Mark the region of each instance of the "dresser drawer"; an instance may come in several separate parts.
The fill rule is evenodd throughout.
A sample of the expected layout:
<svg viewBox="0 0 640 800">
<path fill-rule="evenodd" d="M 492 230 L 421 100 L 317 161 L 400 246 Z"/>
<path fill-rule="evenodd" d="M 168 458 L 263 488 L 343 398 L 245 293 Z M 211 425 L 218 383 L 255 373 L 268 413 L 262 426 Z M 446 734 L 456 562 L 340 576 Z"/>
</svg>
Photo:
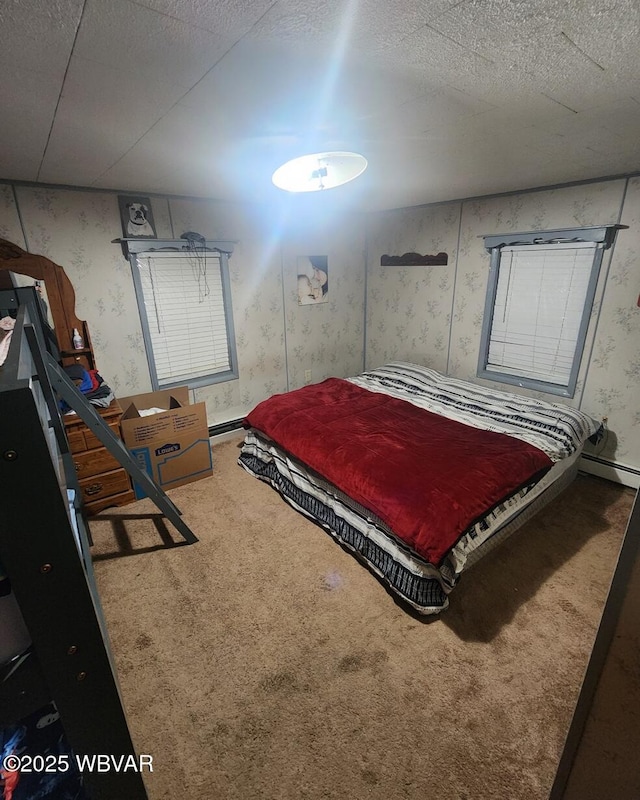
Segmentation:
<svg viewBox="0 0 640 800">
<path fill-rule="evenodd" d="M 67 427 L 67 436 L 71 452 L 74 453 L 83 452 L 87 450 L 103 447 L 102 442 L 86 425 L 81 426 Z M 119 423 L 116 421 L 108 425 L 111 432 L 117 439 L 120 439 Z"/>
<path fill-rule="evenodd" d="M 71 430 L 67 429 L 67 436 L 71 452 L 71 453 L 82 452 L 87 449 L 85 445 L 85 438 L 84 433 L 80 430 Z"/>
<path fill-rule="evenodd" d="M 96 437 L 89 427 L 78 414 L 70 413 L 63 416 L 64 425 L 72 452 L 76 452 L 80 450 L 89 449 L 102 446 L 102 442 Z M 120 439 L 119 430 L 119 421 L 123 411 L 117 401 L 113 401 L 108 408 L 92 407 L 105 424 L 109 426 L 116 437 Z"/>
<path fill-rule="evenodd" d="M 128 489 L 126 492 L 122 492 L 102 498 L 85 502 L 84 507 L 87 514 L 92 515 L 96 514 L 105 509 L 130 504 L 136 500 L 135 495 L 132 489 Z"/>
<path fill-rule="evenodd" d="M 112 471 L 80 480 L 79 484 L 83 497 L 85 503 L 88 504 L 116 494 L 127 492 L 131 490 L 131 486 L 128 474 L 124 469 L 120 468 Z"/>
<path fill-rule="evenodd" d="M 73 454 L 73 460 L 78 478 L 80 479 L 120 468 L 121 464 L 116 460 L 106 448 L 101 447 L 95 449 Z"/>
<path fill-rule="evenodd" d="M 135 497 L 128 473 L 93 431 L 93 423 L 89 426 L 76 414 L 69 414 L 64 416 L 65 429 L 83 500 L 84 509 L 89 514 L 94 514 L 106 507 L 123 505 L 134 501 Z M 108 408 L 94 408 L 97 413 L 108 428 L 114 439 L 121 443 L 119 421 L 123 411 L 115 399 Z"/>
<path fill-rule="evenodd" d="M 97 436 L 91 431 L 87 429 L 84 433 L 85 449 L 89 450 L 94 448 L 103 447 L 103 444 Z M 109 428 L 116 439 L 120 439 L 120 431 L 118 421 L 108 425 Z"/>
</svg>

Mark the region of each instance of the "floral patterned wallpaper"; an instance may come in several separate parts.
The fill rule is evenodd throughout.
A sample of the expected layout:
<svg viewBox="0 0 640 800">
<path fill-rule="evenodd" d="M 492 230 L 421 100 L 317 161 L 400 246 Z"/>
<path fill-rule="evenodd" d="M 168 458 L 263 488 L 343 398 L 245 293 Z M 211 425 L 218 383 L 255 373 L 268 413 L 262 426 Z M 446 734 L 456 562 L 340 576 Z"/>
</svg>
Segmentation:
<svg viewBox="0 0 640 800">
<path fill-rule="evenodd" d="M 5 184 L 0 184 L 0 237 L 15 243 L 24 248 L 24 238 L 22 232 L 21 226 L 12 186 Z"/>
<path fill-rule="evenodd" d="M 75 289 L 77 316 L 87 320 L 100 374 L 119 396 L 150 390 L 150 386 L 139 317 L 129 263 L 123 256 L 120 246 L 111 242 L 122 235 L 117 195 L 113 194 L 21 186 L 17 185 L 16 195 L 24 230 L 27 250 L 44 255 L 64 267 Z"/>
<path fill-rule="evenodd" d="M 449 354 L 449 338 L 455 285 L 458 235 L 461 209 L 460 203 L 421 207 L 373 214 L 367 223 L 367 309 L 366 368 L 373 368 L 391 360 L 413 361 L 446 373 Z M 449 263 L 445 266 L 420 267 L 380 266 L 381 255 L 402 255 L 408 251 L 430 256 L 446 251 Z"/>
<path fill-rule="evenodd" d="M 628 183 L 620 223 L 629 226 L 627 230 L 619 230 L 600 307 L 598 324 L 584 387 L 582 404 L 584 408 L 599 417 L 608 417 L 609 434 L 599 455 L 603 458 L 640 469 L 640 308 L 638 304 L 640 300 L 640 178 L 631 178 Z"/>
<path fill-rule="evenodd" d="M 614 223 L 618 221 L 623 196 L 625 180 L 608 182 L 470 201 L 463 203 L 454 309 L 451 336 L 451 355 L 448 367 L 449 374 L 466 379 L 475 379 L 490 258 L 484 247 L 483 235 L 513 231 L 526 231 L 576 227 Z M 587 353 L 592 340 L 611 251 L 605 254 L 595 301 L 591 327 L 587 334 Z M 568 404 L 580 405 L 588 359 L 583 359 L 575 397 Z M 555 403 L 562 399 L 551 398 Z"/>
<path fill-rule="evenodd" d="M 460 378 L 475 379 L 489 262 L 481 237 L 485 234 L 616 223 L 630 226 L 619 232 L 614 250 L 605 253 L 575 399 L 568 401 L 597 417 L 608 417 L 608 438 L 591 451 L 603 458 L 638 469 L 640 465 L 639 355 L 640 311 L 636 304 L 640 285 L 640 178 L 631 178 L 376 213 L 365 218 L 353 216 L 282 229 L 259 208 L 204 200 L 157 197 L 151 198 L 158 236 L 171 238 L 189 230 L 237 243 L 229 263 L 240 379 L 195 390 L 193 400 L 206 402 L 210 425 L 241 417 L 266 396 L 302 386 L 308 370 L 314 383 L 330 376 L 348 376 L 393 359 L 416 361 Z M 151 390 L 130 266 L 113 240 L 122 236 L 116 193 L 0 184 L 0 236 L 63 264 L 76 290 L 78 315 L 88 320 L 100 371 L 119 396 Z M 299 307 L 296 292 L 297 258 L 304 255 L 328 256 L 329 291 L 327 303 Z M 447 267 L 380 267 L 380 255 L 398 255 L 412 251 L 423 254 L 448 253 Z"/>
<path fill-rule="evenodd" d="M 283 230 L 258 207 L 194 199 L 152 197 L 151 202 L 158 238 L 174 238 L 191 229 L 209 238 L 235 241 L 234 251 L 229 261 L 233 314 L 240 379 L 193 390 L 192 402 L 206 402 L 209 425 L 240 418 L 265 397 L 303 384 L 305 370 L 311 370 L 313 383 L 331 375 L 345 376 L 362 371 L 364 287 L 364 223 L 359 217 L 345 218 L 342 231 L 324 226 L 307 233 Z M 100 373 L 120 397 L 152 390 L 131 271 L 119 245 L 111 242 L 122 235 L 117 193 L 15 185 L 0 184 L 0 235 L 32 252 L 45 255 L 64 267 L 76 291 L 76 314 L 88 322 Z M 328 303 L 315 307 L 297 307 L 295 256 L 317 252 L 328 255 L 331 285 Z"/>
<path fill-rule="evenodd" d="M 305 383 L 304 371 L 311 370 L 311 382 L 318 382 L 330 376 L 346 377 L 363 371 L 364 288 L 365 284 L 364 223 L 356 224 L 333 230 L 321 229 L 310 235 L 287 241 L 282 252 L 285 287 L 284 298 L 285 330 L 290 388 L 298 388 Z M 298 305 L 297 280 L 297 264 L 298 256 L 326 255 L 328 259 L 328 301 L 315 305 Z"/>
<path fill-rule="evenodd" d="M 546 398 L 552 402 L 568 402 L 599 418 L 607 417 L 609 431 L 605 441 L 586 450 L 614 462 L 640 469 L 640 360 L 638 354 L 640 310 L 636 305 L 640 284 L 640 178 L 631 178 L 539 191 L 373 214 L 368 223 L 368 266 L 366 364 L 370 368 L 390 359 L 415 361 L 460 378 L 479 382 L 476 372 L 490 259 L 481 237 L 487 234 L 621 223 L 630 228 L 619 231 L 615 247 L 604 255 L 575 397 L 566 401 L 553 395 Z M 399 255 L 409 251 L 434 254 L 441 249 L 449 254 L 448 267 L 379 267 L 381 254 Z M 504 385 L 503 389 L 541 396 L 545 395 Z"/>
</svg>

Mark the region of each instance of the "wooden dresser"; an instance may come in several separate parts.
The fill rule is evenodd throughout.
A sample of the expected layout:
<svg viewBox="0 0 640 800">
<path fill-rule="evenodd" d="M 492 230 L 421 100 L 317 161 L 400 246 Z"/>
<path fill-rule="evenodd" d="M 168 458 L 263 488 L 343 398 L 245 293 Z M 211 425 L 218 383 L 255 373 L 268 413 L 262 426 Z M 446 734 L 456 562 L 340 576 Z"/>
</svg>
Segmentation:
<svg viewBox="0 0 640 800">
<path fill-rule="evenodd" d="M 65 414 L 63 418 L 67 435 L 83 497 L 84 506 L 87 514 L 94 514 L 108 507 L 124 505 L 135 500 L 130 478 L 127 472 L 103 445 L 96 436 L 76 414 Z M 115 399 L 108 408 L 95 408 L 116 437 L 120 438 L 119 421 L 123 411 Z"/>
<path fill-rule="evenodd" d="M 42 317 L 41 326 L 46 335 L 47 350 L 54 359 L 63 366 L 79 365 L 88 370 L 97 368 L 88 324 L 75 315 L 75 290 L 64 269 L 44 256 L 33 254 L 0 237 L 0 288 L 11 289 L 18 285 L 27 286 L 32 281 L 38 284 L 48 307 L 47 313 L 43 314 L 42 301 L 36 308 Z M 128 473 L 76 414 L 62 415 L 82 492 L 85 511 L 93 515 L 104 508 L 131 503 L 135 498 Z M 107 408 L 93 407 L 103 418 L 116 437 L 120 438 L 119 421 L 123 411 L 116 400 Z M 84 346 L 78 349 L 73 348 L 73 333 L 75 329 L 80 333 Z"/>
</svg>

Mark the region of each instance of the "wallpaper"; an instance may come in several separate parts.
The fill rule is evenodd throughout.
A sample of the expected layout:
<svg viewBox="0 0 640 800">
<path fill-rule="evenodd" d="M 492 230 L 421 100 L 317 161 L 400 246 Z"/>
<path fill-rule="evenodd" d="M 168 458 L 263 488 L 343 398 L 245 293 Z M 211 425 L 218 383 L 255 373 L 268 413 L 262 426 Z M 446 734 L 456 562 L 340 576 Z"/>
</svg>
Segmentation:
<svg viewBox="0 0 640 800">
<path fill-rule="evenodd" d="M 250 222 L 251 217 L 241 207 L 204 201 L 174 200 L 169 201 L 175 235 L 179 236 L 186 231 L 200 232 L 208 238 L 234 241 L 234 250 L 229 260 L 232 306 L 239 374 L 239 379 L 197 389 L 194 394 L 197 401 L 206 403 L 209 424 L 240 418 L 258 402 L 272 394 L 287 390 L 286 362 L 284 344 L 282 282 L 279 244 L 270 248 L 263 247 L 267 232 Z"/>
<path fill-rule="evenodd" d="M 111 242 L 122 235 L 116 194 L 17 186 L 16 191 L 28 251 L 46 256 L 64 268 L 76 292 L 76 312 L 79 318 L 87 320 L 98 369 L 107 384 L 120 396 L 148 391 L 150 387 L 140 322 L 129 263 L 123 256 L 120 245 Z M 59 343 L 64 347 L 72 343 Z"/>
<path fill-rule="evenodd" d="M 210 426 L 243 417 L 260 400 L 303 384 L 305 370 L 310 370 L 314 382 L 330 375 L 345 376 L 362 371 L 364 287 L 364 225 L 360 218 L 345 218 L 342 232 L 305 226 L 306 233 L 296 232 L 295 238 L 259 207 L 194 199 L 152 197 L 151 204 L 158 238 L 177 238 L 186 231 L 198 231 L 208 239 L 232 240 L 235 244 L 229 263 L 232 305 L 239 378 L 192 391 L 192 402 L 205 402 Z M 9 184 L 0 184 L 0 235 L 63 266 L 76 290 L 76 313 L 87 320 L 100 374 L 120 397 L 152 390 L 131 269 L 119 243 L 112 242 L 122 235 L 117 193 L 86 191 L 16 185 L 15 194 Z M 331 279 L 330 299 L 321 307 L 297 308 L 295 256 L 317 252 L 328 255 Z"/>
<path fill-rule="evenodd" d="M 618 222 L 624 190 L 625 180 L 565 188 L 471 201 L 463 203 L 455 298 L 451 334 L 451 353 L 448 368 L 449 373 L 464 379 L 475 378 L 490 258 L 484 247 L 483 235 L 513 231 L 527 231 L 588 226 Z M 610 255 L 610 251 L 605 256 L 600 276 L 586 348 L 589 353 Z M 578 378 L 578 387 L 574 399 L 565 401 L 556 397 L 552 401 L 580 405 L 588 359 L 583 359 Z M 504 389 L 514 390 L 505 384 Z"/>
<path fill-rule="evenodd" d="M 482 241 L 485 234 L 577 227 L 619 223 L 630 226 L 618 232 L 616 245 L 604 254 L 575 397 L 567 400 L 548 394 L 546 400 L 574 405 L 600 419 L 607 417 L 607 436 L 596 446 L 587 446 L 587 452 L 636 469 L 640 467 L 639 357 L 640 311 L 636 304 L 640 287 L 640 180 L 631 178 L 501 196 L 419 208 L 404 209 L 371 216 L 368 225 L 368 266 L 366 364 L 370 368 L 390 359 L 415 361 L 460 378 L 484 383 L 476 375 L 490 258 Z M 449 254 L 448 267 L 379 267 L 381 253 L 396 255 L 411 251 L 434 254 L 441 249 Z M 545 394 L 502 384 L 503 389 L 541 397 Z"/>
<path fill-rule="evenodd" d="M 475 380 L 489 262 L 481 236 L 494 233 L 620 223 L 630 227 L 619 231 L 615 247 L 604 255 L 575 398 L 566 401 L 607 422 L 607 438 L 592 450 L 595 456 L 640 469 L 639 355 L 640 313 L 637 303 L 640 282 L 640 178 L 631 178 L 376 213 L 363 217 L 353 215 L 315 216 L 284 227 L 259 207 L 194 199 L 155 197 L 151 200 L 158 237 L 174 238 L 189 230 L 236 243 L 229 262 L 234 325 L 239 369 L 238 379 L 194 390 L 192 400 L 206 402 L 209 425 L 240 418 L 265 397 L 332 376 L 345 377 L 392 360 L 411 360 L 462 378 Z M 151 387 L 130 265 L 115 240 L 122 234 L 116 193 L 0 184 L 0 235 L 64 266 L 75 288 L 78 315 L 88 321 L 100 373 L 120 396 L 149 391 Z M 297 272 L 300 257 L 326 256 L 328 280 L 326 303 L 298 305 Z M 446 267 L 380 267 L 380 256 L 408 253 L 435 254 L 443 250 L 449 256 Z"/>
<path fill-rule="evenodd" d="M 583 408 L 600 417 L 608 417 L 608 432 L 602 448 L 598 448 L 601 457 L 640 469 L 640 306 L 640 178 L 633 178 L 629 180 L 620 222 L 629 228 L 618 232 L 599 313 L 599 320 L 583 394 Z"/>
<path fill-rule="evenodd" d="M 12 187 L 6 184 L 0 184 L 0 237 L 17 244 L 21 247 L 25 247 L 20 221 Z"/>
<path fill-rule="evenodd" d="M 339 229 L 320 230 L 311 235 L 287 241 L 282 253 L 283 258 L 285 331 L 290 389 L 297 388 L 307 382 L 317 382 L 331 376 L 346 377 L 363 371 L 364 301 L 365 271 L 364 246 L 364 224 L 354 224 Z M 328 284 L 327 301 L 316 305 L 298 305 L 297 270 L 298 256 L 323 255 L 328 257 Z M 305 371 L 310 371 L 310 378 L 305 380 Z"/>
<path fill-rule="evenodd" d="M 447 369 L 452 308 L 455 286 L 458 236 L 461 208 L 459 202 L 373 214 L 367 228 L 367 307 L 366 368 L 373 368 L 391 360 L 412 361 L 446 373 Z M 397 256 L 410 252 L 431 256 L 444 251 L 448 256 L 448 264 L 444 266 L 380 266 L 381 255 Z"/>
</svg>

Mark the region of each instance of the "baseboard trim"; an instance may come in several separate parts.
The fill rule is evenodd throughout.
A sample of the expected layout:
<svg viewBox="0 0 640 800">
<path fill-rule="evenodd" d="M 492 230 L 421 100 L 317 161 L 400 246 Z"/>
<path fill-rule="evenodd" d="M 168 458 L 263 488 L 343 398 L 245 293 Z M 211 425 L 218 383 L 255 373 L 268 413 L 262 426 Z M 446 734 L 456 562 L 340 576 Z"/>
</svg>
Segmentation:
<svg viewBox="0 0 640 800">
<path fill-rule="evenodd" d="M 640 471 L 634 467 L 617 462 L 611 462 L 601 458 L 587 454 L 582 454 L 579 465 L 579 469 L 583 471 L 636 489 L 640 488 Z"/>
</svg>

